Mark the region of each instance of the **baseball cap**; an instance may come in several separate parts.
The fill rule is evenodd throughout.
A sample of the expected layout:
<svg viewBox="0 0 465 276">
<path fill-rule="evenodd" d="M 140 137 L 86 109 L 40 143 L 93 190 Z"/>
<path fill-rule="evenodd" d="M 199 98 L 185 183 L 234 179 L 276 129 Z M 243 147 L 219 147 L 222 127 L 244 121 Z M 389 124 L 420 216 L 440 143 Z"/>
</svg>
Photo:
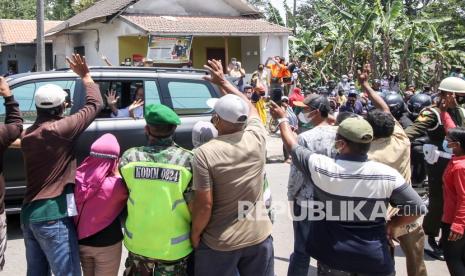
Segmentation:
<svg viewBox="0 0 465 276">
<path fill-rule="evenodd" d="M 247 120 L 249 112 L 249 107 L 247 103 L 240 97 L 232 94 L 228 94 L 220 98 L 214 98 L 207 100 L 207 105 L 212 108 L 213 108 L 220 118 L 226 121 L 233 123 L 245 123 Z"/>
<path fill-rule="evenodd" d="M 49 108 L 53 108 L 59 106 L 64 103 L 68 95 L 60 86 L 53 84 L 47 84 L 38 88 L 36 92 L 34 97 L 35 105 L 40 108 L 48 109 Z"/>
<path fill-rule="evenodd" d="M 371 126 L 365 119 L 361 118 L 348 118 L 343 121 L 339 125 L 337 133 L 348 140 L 356 143 L 360 143 L 367 144 L 372 142 L 373 138 L 373 130 Z"/>
<path fill-rule="evenodd" d="M 326 112 L 331 110 L 329 102 L 327 98 L 327 97 L 321 95 L 315 94 L 310 94 L 310 95 L 306 97 L 303 101 L 303 102 L 298 101 L 294 101 L 294 105 L 300 107 L 310 107 L 317 110 L 323 108 L 321 107 L 326 108 Z"/>
</svg>

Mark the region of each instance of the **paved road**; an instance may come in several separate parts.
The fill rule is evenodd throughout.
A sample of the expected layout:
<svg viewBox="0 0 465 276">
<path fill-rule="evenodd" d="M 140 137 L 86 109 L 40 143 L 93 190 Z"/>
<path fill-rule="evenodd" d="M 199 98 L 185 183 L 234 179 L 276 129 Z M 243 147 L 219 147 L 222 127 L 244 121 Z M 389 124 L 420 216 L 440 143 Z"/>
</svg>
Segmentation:
<svg viewBox="0 0 465 276">
<path fill-rule="evenodd" d="M 266 167 L 268 178 L 271 184 L 272 194 L 274 202 L 280 202 L 287 206 L 287 198 L 286 193 L 289 170 L 289 164 L 282 164 L 282 145 L 279 138 L 275 137 L 270 137 L 267 145 L 268 151 L 269 163 Z M 286 275 L 289 262 L 289 257 L 292 251 L 293 246 L 292 223 L 288 216 L 284 214 L 277 216 L 273 228 L 273 232 L 275 252 L 275 275 L 282 276 Z M 19 224 L 19 215 L 8 216 L 9 220 L 7 258 L 4 273 L 1 275 L 10 275 L 18 276 L 26 274 L 26 264 L 25 259 L 24 244 Z M 447 268 L 444 262 L 433 260 L 427 256 L 426 263 L 429 275 L 449 275 Z M 399 246 L 396 247 L 396 267 L 397 275 L 403 276 L 406 275 L 405 262 L 405 258 L 402 253 Z M 316 262 L 312 260 L 309 275 L 316 275 Z M 123 252 L 123 258 L 125 258 L 127 252 Z M 121 267 L 121 273 L 123 268 Z"/>
</svg>

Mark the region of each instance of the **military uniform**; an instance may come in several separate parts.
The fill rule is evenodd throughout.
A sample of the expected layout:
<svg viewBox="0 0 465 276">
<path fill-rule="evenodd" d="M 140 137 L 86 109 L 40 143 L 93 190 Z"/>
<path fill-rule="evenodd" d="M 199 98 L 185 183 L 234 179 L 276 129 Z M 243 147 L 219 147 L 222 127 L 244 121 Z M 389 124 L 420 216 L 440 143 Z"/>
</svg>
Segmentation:
<svg viewBox="0 0 465 276">
<path fill-rule="evenodd" d="M 442 184 L 442 176 L 449 160 L 450 159 L 440 158 L 436 164 L 427 164 L 428 183 L 429 191 L 429 211 L 424 219 L 423 226 L 426 235 L 433 237 L 438 237 L 441 223 L 443 203 Z M 442 145 L 446 135 L 445 129 L 439 117 L 441 110 L 437 107 L 431 107 L 421 111 L 418 117 L 412 125 L 405 130 L 405 131 L 411 142 L 420 137 L 427 135 L 429 139 L 429 143 L 437 146 L 439 150 L 443 151 Z M 465 127 L 465 121 L 464 110 L 461 108 L 448 109 L 448 112 L 455 123 L 457 127 Z"/>
<path fill-rule="evenodd" d="M 128 207 L 128 218 L 125 225 L 125 244 L 129 252 L 125 265 L 126 269 L 123 275 L 142 276 L 181 276 L 188 275 L 189 263 L 192 250 L 189 237 L 190 227 L 190 213 L 187 207 L 188 202 L 192 199 L 192 165 L 193 153 L 175 144 L 172 137 L 156 139 L 156 142 L 148 146 L 132 148 L 126 151 L 123 155 L 120 162 L 120 172 L 128 187 L 129 192 Z M 166 124 L 177 125 L 181 122 L 172 109 L 168 111 L 166 107 L 159 109 L 148 106 L 144 117 L 149 125 L 158 124 Z M 143 192 L 149 194 L 151 189 L 144 185 L 144 180 L 146 185 L 167 185 L 161 189 L 164 193 L 167 188 L 178 186 L 172 184 L 184 183 L 177 194 L 179 198 L 172 198 L 169 191 L 163 194 L 152 201 L 159 201 L 151 206 L 151 198 L 144 198 Z M 187 227 L 187 234 L 179 236 L 179 227 L 171 227 L 164 214 L 160 214 L 160 208 L 166 208 L 167 212 L 166 217 L 175 220 L 174 225 L 179 225 L 180 221 L 184 228 Z M 158 242 L 157 237 L 166 235 L 166 232 L 174 237 L 168 239 L 171 243 Z M 169 231 L 157 231 L 152 225 L 158 225 L 162 229 L 170 227 Z M 169 202 L 159 207 L 155 207 L 162 202 Z M 174 253 L 166 254 L 172 247 Z M 142 220 L 141 217 L 152 221 L 152 223 Z M 142 179 L 138 179 L 137 175 L 142 175 Z M 182 243 L 182 249 L 176 248 Z M 176 214 L 176 210 L 181 210 L 181 213 Z M 169 112 L 168 118 L 164 112 Z M 176 171 L 181 171 L 181 173 L 172 173 Z M 152 242 L 157 246 L 150 246 Z M 156 256 L 166 256 L 167 258 L 158 257 Z M 144 247 L 145 242 L 149 245 Z M 143 170 L 134 170 L 138 168 Z"/>
</svg>

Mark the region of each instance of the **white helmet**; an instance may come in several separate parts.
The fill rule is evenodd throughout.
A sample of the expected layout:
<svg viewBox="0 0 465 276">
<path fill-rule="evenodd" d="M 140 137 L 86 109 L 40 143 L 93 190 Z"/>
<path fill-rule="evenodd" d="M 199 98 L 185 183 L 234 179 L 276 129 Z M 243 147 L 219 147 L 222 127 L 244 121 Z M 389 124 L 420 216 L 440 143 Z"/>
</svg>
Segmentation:
<svg viewBox="0 0 465 276">
<path fill-rule="evenodd" d="M 444 79 L 443 79 L 440 84 L 438 89 L 442 91 L 456 93 L 465 93 L 465 80 L 462 79 L 457 77 L 448 77 Z"/>
</svg>

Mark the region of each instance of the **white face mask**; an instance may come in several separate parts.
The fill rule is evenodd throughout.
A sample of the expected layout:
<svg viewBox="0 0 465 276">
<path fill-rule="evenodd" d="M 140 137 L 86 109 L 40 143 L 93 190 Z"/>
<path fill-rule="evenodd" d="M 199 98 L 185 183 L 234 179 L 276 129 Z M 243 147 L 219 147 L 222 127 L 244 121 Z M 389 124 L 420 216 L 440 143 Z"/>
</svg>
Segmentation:
<svg viewBox="0 0 465 276">
<path fill-rule="evenodd" d="M 302 111 L 300 114 L 299 112 L 298 118 L 302 123 L 307 124 L 311 121 L 307 118 L 307 117 Z"/>
</svg>

